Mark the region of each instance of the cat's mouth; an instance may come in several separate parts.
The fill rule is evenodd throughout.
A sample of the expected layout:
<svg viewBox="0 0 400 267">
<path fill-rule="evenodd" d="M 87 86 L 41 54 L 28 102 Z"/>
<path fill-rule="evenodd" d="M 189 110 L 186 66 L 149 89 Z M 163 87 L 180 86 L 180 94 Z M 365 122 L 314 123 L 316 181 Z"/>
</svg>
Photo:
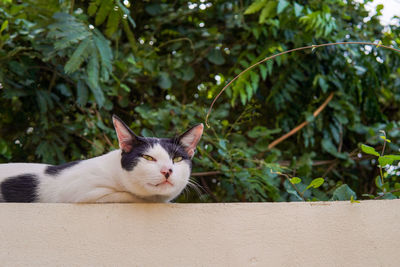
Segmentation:
<svg viewBox="0 0 400 267">
<path fill-rule="evenodd" d="M 162 182 L 157 184 L 153 184 L 149 183 L 149 185 L 151 185 L 155 187 L 164 186 L 173 186 L 175 185 L 168 180 L 166 180 Z"/>
</svg>

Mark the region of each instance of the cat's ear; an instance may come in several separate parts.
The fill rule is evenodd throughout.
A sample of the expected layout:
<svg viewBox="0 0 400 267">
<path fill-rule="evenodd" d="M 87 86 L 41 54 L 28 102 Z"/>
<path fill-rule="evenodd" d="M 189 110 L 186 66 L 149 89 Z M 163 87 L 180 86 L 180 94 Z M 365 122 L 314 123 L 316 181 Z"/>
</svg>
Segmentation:
<svg viewBox="0 0 400 267">
<path fill-rule="evenodd" d="M 195 150 L 198 143 L 202 135 L 204 127 L 202 123 L 195 126 L 188 130 L 179 137 L 180 144 L 184 147 L 189 156 L 192 158 L 194 155 Z"/>
<path fill-rule="evenodd" d="M 131 152 L 133 148 L 135 143 L 138 142 L 138 138 L 134 133 L 118 116 L 114 115 L 113 114 L 112 118 L 115 130 L 117 134 L 120 149 L 125 152 L 127 153 Z"/>
</svg>

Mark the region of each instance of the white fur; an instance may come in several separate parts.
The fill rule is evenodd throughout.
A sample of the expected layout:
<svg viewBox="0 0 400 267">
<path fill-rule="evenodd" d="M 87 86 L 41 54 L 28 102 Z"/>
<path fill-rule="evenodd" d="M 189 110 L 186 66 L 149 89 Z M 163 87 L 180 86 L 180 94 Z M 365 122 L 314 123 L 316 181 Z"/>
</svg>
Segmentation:
<svg viewBox="0 0 400 267">
<path fill-rule="evenodd" d="M 48 165 L 42 164 L 15 163 L 5 164 L 0 164 L 0 183 L 8 177 L 24 174 L 33 174 L 40 178 L 37 202 L 167 202 L 178 196 L 188 183 L 190 172 L 190 166 L 184 161 L 174 163 L 162 146 L 157 143 L 145 153 L 151 156 L 157 161 L 149 161 L 140 157 L 138 164 L 134 167 L 132 171 L 126 171 L 121 166 L 121 150 L 116 150 L 104 155 L 94 158 L 79 162 L 78 164 L 62 170 L 57 176 L 44 174 Z M 174 185 L 166 184 L 159 184 L 166 180 L 160 171 L 164 168 L 172 169 L 172 174 L 167 180 Z"/>
</svg>

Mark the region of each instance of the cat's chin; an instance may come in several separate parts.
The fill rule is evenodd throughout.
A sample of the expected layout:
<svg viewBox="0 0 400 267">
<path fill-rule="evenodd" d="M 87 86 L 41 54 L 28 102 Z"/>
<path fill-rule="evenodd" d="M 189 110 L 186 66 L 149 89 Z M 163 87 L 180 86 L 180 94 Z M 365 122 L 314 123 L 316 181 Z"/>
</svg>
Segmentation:
<svg viewBox="0 0 400 267">
<path fill-rule="evenodd" d="M 156 184 L 148 183 L 147 182 L 146 187 L 151 193 L 156 192 L 157 192 L 157 194 L 163 193 L 168 194 L 172 192 L 170 191 L 174 191 L 176 190 L 176 186 L 172 183 L 168 181 L 167 182 L 163 182 Z"/>
<path fill-rule="evenodd" d="M 169 182 L 162 182 L 157 184 L 147 183 L 145 186 L 146 192 L 147 190 L 148 195 L 156 195 L 168 197 L 173 198 L 179 194 L 181 190 L 180 191 L 177 185 L 176 186 L 173 182 L 167 181 Z"/>
</svg>

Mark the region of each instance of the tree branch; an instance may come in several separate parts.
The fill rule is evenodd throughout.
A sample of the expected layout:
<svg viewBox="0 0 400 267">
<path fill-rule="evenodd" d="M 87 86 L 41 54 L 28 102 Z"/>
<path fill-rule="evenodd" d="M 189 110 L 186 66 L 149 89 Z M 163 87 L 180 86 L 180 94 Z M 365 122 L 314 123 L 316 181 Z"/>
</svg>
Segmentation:
<svg viewBox="0 0 400 267">
<path fill-rule="evenodd" d="M 297 132 L 310 123 L 307 121 L 305 121 L 293 129 L 288 133 L 277 139 L 270 144 L 269 143 L 268 149 L 270 149 L 274 147 L 278 144 L 280 143 Z M 334 92 L 332 92 L 320 107 L 316 110 L 315 110 L 313 114 L 314 118 L 318 116 L 319 114 L 327 105 L 332 99 L 334 95 Z"/>
</svg>

